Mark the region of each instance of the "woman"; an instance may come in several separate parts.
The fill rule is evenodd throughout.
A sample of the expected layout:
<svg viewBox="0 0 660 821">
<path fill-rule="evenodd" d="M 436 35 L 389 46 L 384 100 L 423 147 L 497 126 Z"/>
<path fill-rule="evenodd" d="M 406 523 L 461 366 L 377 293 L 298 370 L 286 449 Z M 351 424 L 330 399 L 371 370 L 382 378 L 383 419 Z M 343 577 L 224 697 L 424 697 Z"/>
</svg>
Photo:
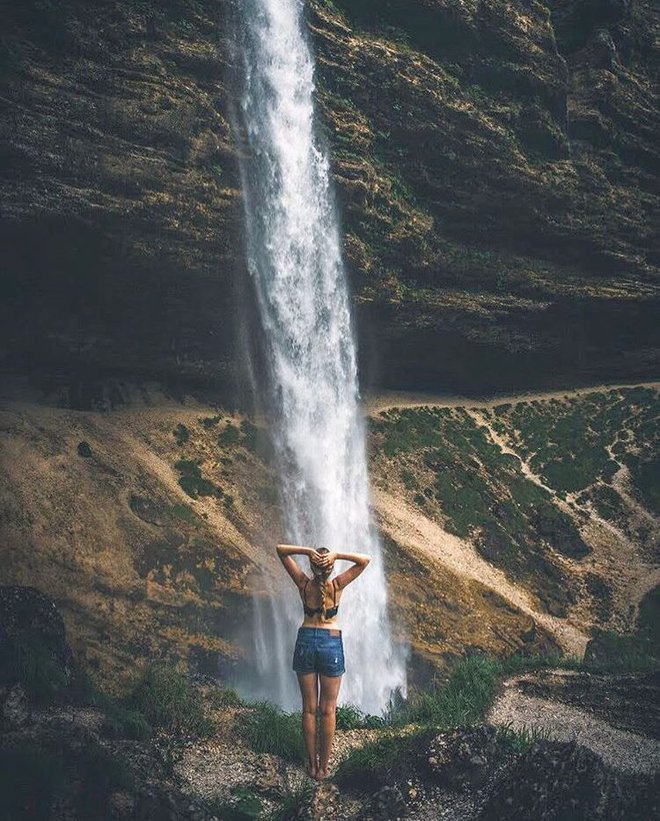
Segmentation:
<svg viewBox="0 0 660 821">
<path fill-rule="evenodd" d="M 328 767 L 335 730 L 335 711 L 342 676 L 345 670 L 342 637 L 337 620 L 337 613 L 343 590 L 362 573 L 369 563 L 370 557 L 364 554 L 331 552 L 326 548 L 317 549 L 294 545 L 278 544 L 277 552 L 285 568 L 298 588 L 303 603 L 304 619 L 299 629 L 293 657 L 293 669 L 297 674 L 302 697 L 302 727 L 308 762 L 308 771 L 313 778 L 324 779 L 328 776 Z M 293 559 L 293 555 L 307 555 L 310 562 L 311 578 L 304 573 Z M 353 566 L 330 580 L 336 559 L 353 562 Z M 317 761 L 316 742 L 316 716 L 319 705 L 321 714 L 319 755 Z"/>
</svg>

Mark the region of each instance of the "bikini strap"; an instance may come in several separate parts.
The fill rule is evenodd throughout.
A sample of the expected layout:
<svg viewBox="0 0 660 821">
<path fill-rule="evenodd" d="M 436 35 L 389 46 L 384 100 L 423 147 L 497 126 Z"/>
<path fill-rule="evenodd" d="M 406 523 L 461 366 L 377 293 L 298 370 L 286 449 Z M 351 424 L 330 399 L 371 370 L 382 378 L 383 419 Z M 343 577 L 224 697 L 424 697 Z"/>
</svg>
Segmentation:
<svg viewBox="0 0 660 821">
<path fill-rule="evenodd" d="M 332 579 L 333 593 L 333 605 L 337 606 L 336 605 L 336 600 L 337 590 L 336 579 Z"/>
<path fill-rule="evenodd" d="M 310 580 L 311 579 L 307 578 L 302 592 L 302 595 L 304 607 L 307 607 L 306 598 L 306 590 Z"/>
</svg>

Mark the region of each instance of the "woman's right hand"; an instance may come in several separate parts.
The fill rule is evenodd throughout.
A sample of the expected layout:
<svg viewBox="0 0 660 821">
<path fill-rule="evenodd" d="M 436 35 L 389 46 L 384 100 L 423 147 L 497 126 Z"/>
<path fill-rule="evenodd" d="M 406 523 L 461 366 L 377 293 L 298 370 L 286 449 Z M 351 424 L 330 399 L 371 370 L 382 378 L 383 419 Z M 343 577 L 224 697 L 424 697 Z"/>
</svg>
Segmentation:
<svg viewBox="0 0 660 821">
<path fill-rule="evenodd" d="M 322 562 L 325 556 L 313 548 L 312 551 L 309 555 L 310 560 L 314 566 L 320 567 L 322 566 Z"/>
</svg>

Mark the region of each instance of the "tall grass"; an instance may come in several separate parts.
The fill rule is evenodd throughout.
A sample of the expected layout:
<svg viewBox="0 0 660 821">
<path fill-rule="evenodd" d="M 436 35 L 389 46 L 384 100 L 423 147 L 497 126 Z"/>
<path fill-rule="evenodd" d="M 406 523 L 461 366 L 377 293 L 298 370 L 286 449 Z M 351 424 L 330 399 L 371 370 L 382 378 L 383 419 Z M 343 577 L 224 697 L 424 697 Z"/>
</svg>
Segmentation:
<svg viewBox="0 0 660 821">
<path fill-rule="evenodd" d="M 292 762 L 300 762 L 304 760 L 304 747 L 301 726 L 301 713 L 286 713 L 268 702 L 261 702 L 251 705 L 252 709 L 245 718 L 243 729 L 244 737 L 256 752 L 272 753 Z"/>
</svg>

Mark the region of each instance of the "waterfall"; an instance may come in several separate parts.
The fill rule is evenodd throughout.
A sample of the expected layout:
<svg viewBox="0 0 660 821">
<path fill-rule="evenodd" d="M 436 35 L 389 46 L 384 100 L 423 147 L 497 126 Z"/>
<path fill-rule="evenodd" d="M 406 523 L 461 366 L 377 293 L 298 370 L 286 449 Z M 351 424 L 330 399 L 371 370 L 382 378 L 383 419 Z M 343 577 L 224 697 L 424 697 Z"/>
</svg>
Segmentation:
<svg viewBox="0 0 660 821">
<path fill-rule="evenodd" d="M 406 690 L 405 660 L 391 640 L 386 607 L 386 585 L 380 544 L 370 518 L 364 421 L 360 412 L 356 352 L 338 222 L 331 189 L 328 155 L 316 132 L 314 108 L 314 63 L 306 31 L 304 4 L 298 0 L 238 0 L 235 28 L 240 95 L 237 117 L 247 156 L 242 162 L 248 263 L 262 326 L 269 385 L 261 387 L 269 396 L 275 449 L 281 474 L 281 493 L 288 533 L 274 535 L 274 540 L 371 554 L 371 565 L 344 593 L 339 611 L 346 655 L 346 669 L 339 700 L 375 714 L 384 711 L 395 689 Z M 255 601 L 255 648 L 260 680 L 254 691 L 288 708 L 299 708 L 300 698 L 291 660 L 297 627 L 302 622 L 302 603 L 291 584 L 285 593 L 270 601 Z"/>
</svg>

